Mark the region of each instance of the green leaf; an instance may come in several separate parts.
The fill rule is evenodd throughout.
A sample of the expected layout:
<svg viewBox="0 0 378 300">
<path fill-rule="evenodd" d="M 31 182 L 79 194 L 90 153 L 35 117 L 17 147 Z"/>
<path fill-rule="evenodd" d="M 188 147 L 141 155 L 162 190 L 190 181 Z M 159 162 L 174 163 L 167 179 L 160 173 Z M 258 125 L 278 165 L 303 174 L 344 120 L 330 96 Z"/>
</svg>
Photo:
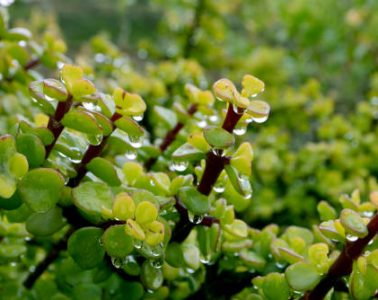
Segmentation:
<svg viewBox="0 0 378 300">
<path fill-rule="evenodd" d="M 72 109 L 66 114 L 62 120 L 62 124 L 65 126 L 87 134 L 99 135 L 103 133 L 101 127 L 97 124 L 97 120 L 95 118 L 90 112 L 82 110 L 76 109 Z"/>
<path fill-rule="evenodd" d="M 165 258 L 169 265 L 173 267 L 179 268 L 185 266 L 185 260 L 184 256 L 183 251 L 180 244 L 176 242 L 171 242 L 173 243 L 168 244 L 165 254 Z"/>
<path fill-rule="evenodd" d="M 240 238 L 246 238 L 248 234 L 248 228 L 247 224 L 243 221 L 238 219 L 235 219 L 231 224 L 227 224 L 224 226 L 224 230 L 234 236 Z"/>
<path fill-rule="evenodd" d="M 136 116 L 141 115 L 143 114 L 146 109 L 146 105 L 142 98 L 137 94 L 130 93 L 126 92 L 119 88 L 115 88 L 113 95 L 113 98 L 115 102 L 117 107 L 117 111 L 122 115 Z"/>
<path fill-rule="evenodd" d="M 143 136 L 144 132 L 144 131 L 140 125 L 135 121 L 131 118 L 126 116 L 123 116 L 114 122 L 115 126 L 120 129 L 126 133 L 130 136 L 135 137 L 139 137 Z"/>
<path fill-rule="evenodd" d="M 58 201 L 61 195 L 64 185 L 64 179 L 60 173 L 52 169 L 44 168 L 39 168 L 30 171 L 23 177 L 19 185 L 20 196 L 25 203 L 35 212 L 42 213 L 46 212 L 54 207 Z"/>
<path fill-rule="evenodd" d="M 164 241 L 164 232 L 165 228 L 163 224 L 161 222 L 157 221 L 152 221 L 152 222 L 145 224 L 144 227 L 146 237 L 145 239 L 146 243 L 150 245 L 151 246 L 156 246 Z"/>
<path fill-rule="evenodd" d="M 243 86 L 242 92 L 242 96 L 247 97 L 253 97 L 260 93 L 264 91 L 265 87 L 265 86 L 264 82 L 257 78 L 251 75 L 248 74 L 243 77 L 242 82 L 242 88 Z"/>
<path fill-rule="evenodd" d="M 290 292 L 289 287 L 285 278 L 284 274 L 281 274 L 273 272 L 274 273 L 270 273 L 264 277 L 264 282 L 263 280 L 262 288 L 264 295 L 266 298 L 266 300 L 285 300 L 289 299 L 290 295 Z"/>
<path fill-rule="evenodd" d="M 260 255 L 254 252 L 250 251 L 242 250 L 239 254 L 240 258 L 246 265 L 255 269 L 258 270 L 262 271 L 266 264 L 266 260 Z"/>
<path fill-rule="evenodd" d="M 32 35 L 32 34 L 29 30 L 25 28 L 20 28 L 17 27 L 10 29 L 6 35 L 6 37 L 8 40 L 17 41 L 26 41 L 31 39 Z"/>
<path fill-rule="evenodd" d="M 368 233 L 368 230 L 361 216 L 355 211 L 351 209 L 347 208 L 343 209 L 340 215 L 340 221 L 343 226 L 348 233 L 352 234 L 361 238 L 365 237 Z"/>
<path fill-rule="evenodd" d="M 135 204 L 132 198 L 126 193 L 122 192 L 115 197 L 112 208 L 113 215 L 116 219 L 125 221 L 128 219 L 134 219 L 135 211 Z"/>
<path fill-rule="evenodd" d="M 82 68 L 80 67 L 68 64 L 64 64 L 63 68 L 61 70 L 61 76 L 64 82 L 67 83 L 80 79 L 84 76 L 84 73 Z"/>
<path fill-rule="evenodd" d="M 250 185 L 249 180 L 244 177 L 240 177 L 235 168 L 230 165 L 225 165 L 225 170 L 231 183 L 236 191 L 240 194 L 244 196 L 251 195 L 252 189 Z"/>
<path fill-rule="evenodd" d="M 265 121 L 267 117 L 268 117 L 270 112 L 270 108 L 269 104 L 264 101 L 260 100 L 252 100 L 246 110 L 247 114 L 248 114 L 254 118 L 254 121 L 259 122 Z"/>
<path fill-rule="evenodd" d="M 66 101 L 68 97 L 68 92 L 65 86 L 60 81 L 53 79 L 46 79 L 44 80 L 43 81 L 43 93 L 47 96 L 51 98 L 55 99 L 59 101 Z"/>
<path fill-rule="evenodd" d="M 113 257 L 121 257 L 121 258 L 125 257 L 133 251 L 133 241 L 131 237 L 125 233 L 124 225 L 116 225 L 114 226 L 110 226 L 105 232 L 102 238 L 105 250 L 107 254 Z"/>
<path fill-rule="evenodd" d="M 97 157 L 93 159 L 86 165 L 87 170 L 93 173 L 93 174 L 107 183 L 111 186 L 119 186 L 121 183 L 120 179 L 119 179 L 116 171 L 112 163 L 105 159 L 100 157 Z"/>
<path fill-rule="evenodd" d="M 44 163 L 46 154 L 45 147 L 41 140 L 36 135 L 27 133 L 23 133 L 18 135 L 16 141 L 18 153 L 19 152 L 27 157 L 28 163 L 31 168 L 39 167 Z"/>
<path fill-rule="evenodd" d="M 135 213 L 135 217 L 136 221 L 140 224 L 144 224 L 149 223 L 155 221 L 158 215 L 158 211 L 155 205 L 152 203 L 148 201 L 141 201 L 136 207 Z"/>
<path fill-rule="evenodd" d="M 229 80 L 224 78 L 215 82 L 213 86 L 213 90 L 215 95 L 218 100 L 225 101 L 231 103 L 233 103 L 236 98 L 237 100 L 240 96 L 236 88 L 232 82 Z"/>
<path fill-rule="evenodd" d="M 240 173 L 247 176 L 251 176 L 252 167 L 253 151 L 251 144 L 247 142 L 243 142 L 239 147 L 235 153 L 233 154 L 230 162 L 233 167 L 237 169 Z"/>
<path fill-rule="evenodd" d="M 202 159 L 205 158 L 205 153 L 188 143 L 185 143 L 174 151 L 172 155 L 172 158 L 176 161 L 182 161 L 186 162 L 191 161 L 197 161 Z"/>
<path fill-rule="evenodd" d="M 166 125 L 169 128 L 173 128 L 177 123 L 177 116 L 175 112 L 169 109 L 159 106 L 155 105 L 157 106 L 154 106 L 153 110 L 156 116 L 158 117 L 159 121 Z"/>
<path fill-rule="evenodd" d="M 27 231 L 36 236 L 49 236 L 53 234 L 62 228 L 65 224 L 62 213 L 62 208 L 55 207 L 44 213 L 35 213 L 29 216 L 29 217 L 26 221 L 25 225 Z"/>
<path fill-rule="evenodd" d="M 136 239 L 139 240 L 143 241 L 145 238 L 145 234 L 141 226 L 135 221 L 131 219 L 128 219 L 126 223 L 125 230 L 126 233 Z"/>
<path fill-rule="evenodd" d="M 326 201 L 322 201 L 318 203 L 317 209 L 319 214 L 322 221 L 327 221 L 335 219 L 337 217 L 335 209 L 328 203 Z"/>
<path fill-rule="evenodd" d="M 71 94 L 73 95 L 74 99 L 74 100 L 79 101 L 85 96 L 93 94 L 97 91 L 93 83 L 87 79 L 83 78 L 72 81 L 71 81 L 69 87 L 68 85 Z"/>
<path fill-rule="evenodd" d="M 0 195 L 0 208 L 2 208 L 6 210 L 14 210 L 18 208 L 22 205 L 22 200 L 20 197 L 19 193 L 16 189 L 16 185 L 14 184 L 13 188 L 14 190 L 9 198 L 4 198 Z M 2 185 L 1 180 L 1 175 L 0 177 L 0 194 L 6 195 L 9 195 L 10 193 L 5 191 L 1 186 Z"/>
<path fill-rule="evenodd" d="M 156 268 L 151 265 L 149 261 L 145 261 L 142 266 L 141 276 L 141 280 L 143 284 L 147 289 L 154 290 L 158 289 L 163 283 L 163 274 L 161 269 Z"/>
<path fill-rule="evenodd" d="M 42 110 L 42 111 L 48 115 L 54 115 L 55 111 L 55 109 L 53 105 L 47 100 L 43 92 L 43 81 L 34 81 L 29 84 L 29 89 L 30 93 L 33 98 L 38 104 Z"/>
<path fill-rule="evenodd" d="M 21 178 L 23 176 L 27 173 L 29 167 L 27 159 L 25 156 L 19 153 L 16 153 L 10 158 L 9 163 L 9 170 L 11 174 L 17 178 Z"/>
<path fill-rule="evenodd" d="M 100 244 L 100 239 L 103 234 L 103 230 L 99 228 L 93 227 L 84 227 L 74 232 L 70 237 L 68 241 L 68 252 L 75 262 L 83 269 L 93 269 L 102 262 L 105 254 L 105 250 L 103 248 Z"/>
<path fill-rule="evenodd" d="M 113 131 L 113 125 L 109 118 L 100 113 L 92 111 L 91 113 L 95 118 L 102 129 L 104 137 L 110 135 Z"/>
<path fill-rule="evenodd" d="M 221 128 L 215 127 L 208 127 L 204 129 L 204 136 L 206 140 L 210 146 L 216 149 L 225 149 L 233 145 L 234 143 L 234 137 L 232 134 Z"/>
<path fill-rule="evenodd" d="M 295 290 L 303 292 L 310 290 L 315 287 L 320 280 L 320 276 L 317 272 L 316 268 L 313 266 L 303 262 L 299 262 L 290 266 L 286 269 L 285 274 L 287 280 L 290 286 Z"/>
<path fill-rule="evenodd" d="M 198 190 L 191 186 L 185 186 L 180 189 L 178 195 L 180 199 L 184 204 L 188 210 L 195 214 L 202 215 L 206 213 L 210 210 L 210 202 L 207 196 L 204 195 L 197 191 Z"/>
<path fill-rule="evenodd" d="M 104 183 L 96 182 L 84 182 L 74 189 L 73 190 L 73 202 L 79 209 L 84 216 L 94 223 L 99 223 L 103 220 L 101 212 L 103 208 L 111 210 L 112 206 L 113 195 L 108 185 Z"/>
</svg>

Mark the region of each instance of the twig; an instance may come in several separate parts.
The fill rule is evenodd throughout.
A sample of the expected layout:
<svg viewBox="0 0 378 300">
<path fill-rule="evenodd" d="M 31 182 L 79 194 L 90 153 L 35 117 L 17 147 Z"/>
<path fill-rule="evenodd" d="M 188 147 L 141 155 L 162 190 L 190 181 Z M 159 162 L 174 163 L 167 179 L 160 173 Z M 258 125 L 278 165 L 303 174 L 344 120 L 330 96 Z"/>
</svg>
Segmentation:
<svg viewBox="0 0 378 300">
<path fill-rule="evenodd" d="M 24 69 L 26 71 L 31 69 L 35 67 L 41 63 L 39 62 L 41 62 L 39 58 L 36 58 L 29 61 L 29 62 L 25 64 Z"/>
<path fill-rule="evenodd" d="M 46 152 L 46 156 L 45 156 L 47 159 L 51 151 L 55 145 L 58 139 L 64 128 L 64 127 L 61 123 L 61 121 L 66 113 L 69 111 L 72 105 L 72 95 L 69 95 L 66 100 L 66 101 L 58 103 L 54 116 L 51 116 L 49 120 L 47 128 L 53 133 L 54 138 L 53 142 L 49 145 L 45 147 Z"/>
<path fill-rule="evenodd" d="M 318 300 L 323 299 L 331 288 L 333 287 L 340 277 L 345 276 L 350 274 L 352 270 L 353 261 L 362 255 L 363 251 L 370 241 L 374 238 L 378 231 L 378 214 L 376 214 L 370 221 L 367 226 L 368 230 L 368 234 L 365 238 L 360 238 L 354 242 L 347 241 L 342 251 L 336 260 L 332 265 L 329 270 L 327 274 L 318 284 L 313 290 L 305 294 L 302 298 L 302 300 Z"/>
</svg>

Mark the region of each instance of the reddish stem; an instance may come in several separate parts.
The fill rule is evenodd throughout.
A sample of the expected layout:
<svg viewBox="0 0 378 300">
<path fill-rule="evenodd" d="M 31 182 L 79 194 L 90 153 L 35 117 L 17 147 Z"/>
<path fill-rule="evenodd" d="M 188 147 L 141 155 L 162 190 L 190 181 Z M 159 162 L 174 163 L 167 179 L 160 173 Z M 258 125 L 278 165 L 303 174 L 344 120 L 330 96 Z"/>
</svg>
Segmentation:
<svg viewBox="0 0 378 300">
<path fill-rule="evenodd" d="M 353 261 L 357 259 L 363 252 L 368 243 L 374 238 L 378 231 L 378 214 L 376 214 L 370 221 L 367 226 L 368 230 L 368 234 L 365 238 L 360 238 L 354 242 L 347 242 L 342 251 L 336 260 L 332 265 L 329 270 L 327 274 L 318 284 L 313 290 L 305 294 L 302 298 L 304 300 L 319 300 L 324 298 L 329 291 L 334 285 L 340 277 L 345 276 L 350 274 L 352 270 Z"/>
</svg>

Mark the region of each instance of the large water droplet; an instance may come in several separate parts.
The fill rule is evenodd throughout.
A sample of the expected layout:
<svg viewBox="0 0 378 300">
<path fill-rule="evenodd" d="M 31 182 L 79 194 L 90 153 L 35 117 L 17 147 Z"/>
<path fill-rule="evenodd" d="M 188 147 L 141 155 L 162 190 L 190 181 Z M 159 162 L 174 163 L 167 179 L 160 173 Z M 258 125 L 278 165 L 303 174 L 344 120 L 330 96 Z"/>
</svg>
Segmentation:
<svg viewBox="0 0 378 300">
<path fill-rule="evenodd" d="M 123 259 L 118 257 L 113 257 L 112 256 L 111 261 L 114 267 L 118 269 L 122 267 L 123 265 Z"/>
<path fill-rule="evenodd" d="M 139 115 L 136 115 L 132 116 L 133 119 L 138 122 L 143 120 L 143 116 L 144 118 L 143 114 Z"/>
<path fill-rule="evenodd" d="M 155 259 L 151 259 L 150 262 L 151 266 L 158 269 L 162 267 L 164 262 L 164 259 L 161 257 L 159 257 Z"/>
<path fill-rule="evenodd" d="M 100 145 L 100 144 L 102 141 L 103 136 L 101 134 L 99 135 L 88 135 L 88 140 L 90 144 L 95 146 Z"/>
<path fill-rule="evenodd" d="M 130 160 L 132 160 L 136 159 L 137 155 L 136 151 L 134 150 L 128 150 L 125 154 L 126 158 Z"/>
<path fill-rule="evenodd" d="M 188 167 L 189 163 L 185 161 L 172 161 L 169 167 L 171 171 L 176 171 L 181 172 L 185 171 Z"/>
<path fill-rule="evenodd" d="M 202 221 L 204 217 L 205 216 L 201 215 L 195 214 L 190 211 L 188 211 L 188 217 L 190 222 L 194 224 L 200 224 Z"/>
<path fill-rule="evenodd" d="M 197 123 L 198 127 L 203 128 L 204 128 L 208 125 L 207 124 L 206 120 L 199 120 Z"/>
<path fill-rule="evenodd" d="M 137 249 L 141 249 L 143 245 L 143 241 L 135 239 L 134 240 L 134 247 Z"/>
<path fill-rule="evenodd" d="M 236 135 L 241 136 L 245 134 L 247 130 L 247 127 L 243 124 L 241 125 L 239 125 L 233 129 L 233 133 Z"/>
<path fill-rule="evenodd" d="M 347 234 L 346 237 L 347 240 L 351 242 L 354 242 L 358 240 L 358 237 L 351 234 Z"/>
<path fill-rule="evenodd" d="M 217 193 L 223 193 L 225 190 L 225 186 L 223 181 L 222 180 L 218 180 L 214 186 L 213 185 L 213 190 Z"/>
<path fill-rule="evenodd" d="M 163 249 L 164 251 L 163 244 L 161 243 L 155 246 L 151 247 L 151 253 L 154 257 L 158 257 L 162 256 L 164 252 Z"/>
<path fill-rule="evenodd" d="M 130 145 L 134 148 L 140 148 L 142 146 L 143 142 L 143 136 L 131 136 L 129 135 L 128 137 Z"/>
<path fill-rule="evenodd" d="M 217 115 L 213 115 L 209 117 L 209 121 L 213 123 L 216 123 L 218 120 L 218 116 Z"/>
<path fill-rule="evenodd" d="M 253 121 L 257 123 L 264 123 L 268 118 L 268 116 L 264 116 L 262 117 L 253 117 Z"/>
</svg>

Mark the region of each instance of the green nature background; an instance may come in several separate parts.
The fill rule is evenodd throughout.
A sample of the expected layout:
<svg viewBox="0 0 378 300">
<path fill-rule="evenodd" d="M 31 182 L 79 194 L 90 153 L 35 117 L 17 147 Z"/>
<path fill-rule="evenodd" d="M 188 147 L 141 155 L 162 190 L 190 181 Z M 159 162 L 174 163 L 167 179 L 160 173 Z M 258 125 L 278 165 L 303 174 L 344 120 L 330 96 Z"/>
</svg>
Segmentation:
<svg viewBox="0 0 378 300">
<path fill-rule="evenodd" d="M 254 153 L 251 182 L 253 194 L 246 198 L 238 195 L 222 174 L 217 186 L 234 207 L 236 216 L 267 235 L 279 232 L 271 223 L 287 228 L 290 224 L 310 228 L 329 219 L 319 205 L 324 199 L 338 212 L 354 201 L 362 215 L 371 216 L 371 206 L 358 203 L 360 198 L 367 202 L 378 185 L 378 1 L 373 0 L 95 0 L 17 0 L 9 9 L 11 25 L 29 28 L 38 42 L 46 41 L 46 31 L 56 40 L 64 39 L 68 51 L 60 53 L 66 61 L 83 67 L 98 88 L 108 92 L 118 86 L 141 95 L 148 106 L 142 124 L 150 133 L 151 140 L 162 138 L 172 124 L 158 119 L 152 107 L 157 105 L 174 110 L 176 103 L 188 103 L 184 90 L 185 83 L 192 83 L 202 89 L 210 89 L 214 81 L 224 77 L 231 79 L 239 89 L 243 74 L 252 74 L 265 82 L 265 92 L 257 97 L 268 102 L 271 107 L 269 119 L 264 124 L 241 122 L 235 132 L 237 142 L 248 140 L 252 145 Z M 15 115 L 25 114 L 28 101 L 20 99 L 20 105 L 5 100 L 0 103 L 0 134 L 11 133 L 16 135 L 19 121 Z M 179 287 L 170 294 L 173 299 L 185 298 L 198 290 L 203 280 L 197 278 L 189 284 L 192 289 Z M 201 118 L 211 125 L 212 109 L 193 116 L 193 120 L 201 122 Z M 274 263 L 256 267 L 252 261 L 253 268 L 264 275 L 274 269 Z M 273 256 L 259 244 L 254 250 L 268 262 Z M 45 77 L 55 77 L 56 73 L 45 65 L 36 67 Z M 233 259 L 222 261 L 221 266 L 236 269 Z M 165 161 L 158 161 L 153 170 L 161 171 L 168 165 Z M 118 149 L 116 144 L 106 153 L 107 157 L 116 157 Z M 185 142 L 187 137 L 181 134 L 173 148 Z M 64 175 L 69 174 L 69 166 L 63 165 Z M 220 297 L 217 293 L 208 295 L 208 299 Z M 235 300 L 244 298 L 246 294 L 241 293 Z M 344 295 L 332 299 L 349 299 Z M 73 142 L 67 138 L 66 143 L 71 147 Z M 220 110 L 221 104 L 217 103 L 214 108 Z M 123 160 L 112 159 L 120 165 Z M 344 194 L 353 195 L 351 200 Z"/>
</svg>

